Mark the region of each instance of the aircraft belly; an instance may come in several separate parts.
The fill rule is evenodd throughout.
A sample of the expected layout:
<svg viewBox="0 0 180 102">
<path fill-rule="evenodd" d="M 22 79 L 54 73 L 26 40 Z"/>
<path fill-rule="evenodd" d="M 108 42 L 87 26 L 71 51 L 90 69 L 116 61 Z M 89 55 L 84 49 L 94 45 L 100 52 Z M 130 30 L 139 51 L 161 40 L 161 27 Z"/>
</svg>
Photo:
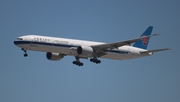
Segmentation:
<svg viewBox="0 0 180 102">
<path fill-rule="evenodd" d="M 21 48 L 23 48 L 27 50 L 39 51 L 44 52 L 52 52 L 66 54 L 70 54 L 70 50 L 71 51 L 69 48 L 65 47 L 59 47 L 51 45 L 45 45 L 31 44 L 25 44 L 23 45 L 23 44 L 18 46 Z"/>
<path fill-rule="evenodd" d="M 49 45 L 32 44 L 20 44 L 22 45 L 17 45 L 21 48 L 23 48 L 27 50 L 39 51 L 44 52 L 48 52 L 61 53 L 66 55 L 75 56 L 77 55 L 77 52 L 74 50 L 72 50 L 68 47 L 64 47 Z M 139 54 L 125 53 L 126 54 L 118 53 L 108 52 L 106 55 L 102 56 L 101 57 L 101 58 L 105 58 L 119 60 L 124 60 L 136 58 L 147 56 L 149 55 L 143 54 Z M 85 55 L 81 56 L 80 54 L 80 57 L 88 57 L 88 56 L 83 56 Z M 92 56 L 89 56 L 89 58 L 90 57 Z"/>
</svg>

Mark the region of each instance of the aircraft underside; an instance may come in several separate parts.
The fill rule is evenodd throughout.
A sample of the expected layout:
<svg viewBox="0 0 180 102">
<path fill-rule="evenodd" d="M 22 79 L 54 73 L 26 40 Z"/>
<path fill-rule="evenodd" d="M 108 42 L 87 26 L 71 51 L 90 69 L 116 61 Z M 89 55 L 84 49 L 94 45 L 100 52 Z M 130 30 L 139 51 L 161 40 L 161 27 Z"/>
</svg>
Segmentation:
<svg viewBox="0 0 180 102">
<path fill-rule="evenodd" d="M 78 55 L 76 50 L 71 50 L 70 48 L 66 47 L 56 47 L 51 45 L 51 46 L 40 45 L 34 44 L 21 44 L 23 45 L 18 45 L 24 52 L 24 57 L 27 57 L 28 56 L 27 51 L 28 50 L 44 52 L 48 52 L 46 54 L 47 59 L 52 60 L 59 60 L 63 58 L 63 57 L 67 55 L 70 56 L 75 56 L 75 58 L 76 60 L 72 62 L 74 64 L 79 66 L 83 66 L 83 64 L 80 60 L 80 58 L 84 58 L 86 59 L 90 58 L 90 62 L 91 62 L 98 64 L 102 62 L 97 58 L 104 58 L 118 60 L 124 60 L 136 58 L 147 56 L 149 55 L 145 54 L 147 55 L 137 54 L 128 53 L 124 54 L 111 52 L 106 52 L 108 53 L 100 57 L 96 57 L 91 55 L 92 56 L 82 55 Z"/>
</svg>

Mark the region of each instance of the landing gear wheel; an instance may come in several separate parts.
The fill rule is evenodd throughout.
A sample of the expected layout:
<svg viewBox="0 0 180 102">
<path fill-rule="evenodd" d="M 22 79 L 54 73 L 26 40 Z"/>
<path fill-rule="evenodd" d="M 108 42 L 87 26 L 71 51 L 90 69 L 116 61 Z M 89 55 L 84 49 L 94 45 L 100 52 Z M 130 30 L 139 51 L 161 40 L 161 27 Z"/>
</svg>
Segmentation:
<svg viewBox="0 0 180 102">
<path fill-rule="evenodd" d="M 83 66 L 83 63 L 79 63 L 79 66 Z"/>
<path fill-rule="evenodd" d="M 93 59 L 90 59 L 90 62 L 93 62 Z"/>
<path fill-rule="evenodd" d="M 76 64 L 78 62 L 74 61 L 73 60 L 73 64 Z"/>
<path fill-rule="evenodd" d="M 72 62 L 72 63 L 79 66 L 83 66 L 83 63 L 79 61 L 79 58 L 77 57 L 75 57 L 76 59 L 77 60 Z"/>
<path fill-rule="evenodd" d="M 80 62 L 76 61 L 76 65 L 80 65 Z"/>
<path fill-rule="evenodd" d="M 101 61 L 99 60 L 97 60 L 96 63 L 97 64 L 101 63 Z"/>
<path fill-rule="evenodd" d="M 27 57 L 28 56 L 27 52 L 24 48 L 20 49 L 23 50 L 25 54 L 24 53 L 24 57 Z"/>
<path fill-rule="evenodd" d="M 27 57 L 28 55 L 29 54 L 24 54 L 24 57 Z"/>
<path fill-rule="evenodd" d="M 101 63 L 101 61 L 96 58 L 91 58 L 90 61 L 97 64 Z"/>
</svg>

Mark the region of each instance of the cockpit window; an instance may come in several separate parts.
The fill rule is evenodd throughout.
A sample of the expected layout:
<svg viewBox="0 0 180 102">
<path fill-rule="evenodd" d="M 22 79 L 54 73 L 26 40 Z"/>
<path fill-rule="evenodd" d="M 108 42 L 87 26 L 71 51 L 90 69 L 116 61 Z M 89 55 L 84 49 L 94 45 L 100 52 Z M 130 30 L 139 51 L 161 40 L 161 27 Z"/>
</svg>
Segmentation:
<svg viewBox="0 0 180 102">
<path fill-rule="evenodd" d="M 17 40 L 24 40 L 21 38 L 17 38 Z"/>
</svg>

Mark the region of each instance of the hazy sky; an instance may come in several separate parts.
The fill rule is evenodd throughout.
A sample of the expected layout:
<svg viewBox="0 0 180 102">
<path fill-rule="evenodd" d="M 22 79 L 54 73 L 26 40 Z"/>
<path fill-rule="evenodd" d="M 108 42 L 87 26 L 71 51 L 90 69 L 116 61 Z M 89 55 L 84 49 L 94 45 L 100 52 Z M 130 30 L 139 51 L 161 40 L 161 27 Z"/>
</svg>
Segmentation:
<svg viewBox="0 0 180 102">
<path fill-rule="evenodd" d="M 0 102 L 180 102 L 180 51 L 179 47 L 180 29 L 180 0 L 137 0 L 135 1 L 125 0 L 54 0 L 0 0 L 0 33 L 1 37 L 0 44 L 0 51 L 1 55 L 0 60 Z M 166 48 L 167 47 L 173 50 L 156 53 L 152 56 L 143 58 L 123 61 L 115 60 L 101 59 L 102 63 L 97 65 L 87 60 L 82 59 L 81 61 L 84 62 L 84 66 L 80 67 L 73 65 L 74 57 L 66 57 L 59 61 L 50 61 L 46 59 L 45 52 L 40 52 L 28 51 L 29 56 L 24 59 L 23 52 L 12 43 L 17 37 L 28 34 L 35 34 L 70 38 L 96 41 L 109 42 L 119 41 L 139 37 L 148 26 L 154 26 L 153 33 L 161 34 L 160 36 L 152 37 L 149 43 L 148 49 Z"/>
</svg>

